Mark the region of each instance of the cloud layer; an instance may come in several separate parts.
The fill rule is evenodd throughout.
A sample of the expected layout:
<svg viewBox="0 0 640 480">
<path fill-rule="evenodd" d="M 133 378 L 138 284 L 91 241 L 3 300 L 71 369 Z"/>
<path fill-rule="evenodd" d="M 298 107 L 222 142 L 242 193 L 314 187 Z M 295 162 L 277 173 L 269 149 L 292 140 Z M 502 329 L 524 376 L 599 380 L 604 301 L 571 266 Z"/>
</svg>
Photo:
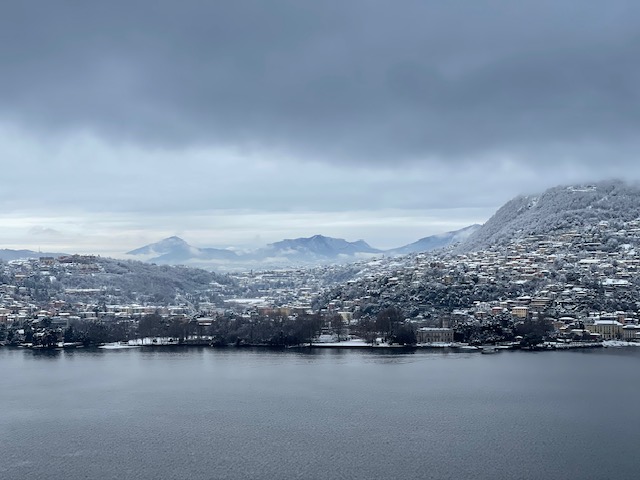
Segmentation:
<svg viewBox="0 0 640 480">
<path fill-rule="evenodd" d="M 13 214 L 34 219 L 23 232 L 65 230 L 41 219 L 73 216 L 90 230 L 91 216 L 125 215 L 130 223 L 157 218 L 147 237 L 163 232 L 190 231 L 186 217 L 241 215 L 348 215 L 355 226 L 363 212 L 393 211 L 396 218 L 414 218 L 410 234 L 425 226 L 415 220 L 417 212 L 442 212 L 426 235 L 437 232 L 437 225 L 481 221 L 511 196 L 561 183 L 611 177 L 639 178 L 640 111 L 640 3 L 617 0 L 608 2 L 502 1 L 447 2 L 354 0 L 350 1 L 115 1 L 107 2 L 7 2 L 0 13 L 0 142 L 4 179 L 0 202 L 7 219 Z M 353 228 L 309 233 L 337 234 L 353 232 Z M 289 228 L 302 234 L 302 222 Z"/>
<path fill-rule="evenodd" d="M 3 70 L 0 87 L 3 117 L 48 131 L 89 130 L 110 140 L 176 148 L 191 144 L 281 150 L 305 159 L 325 161 L 396 162 L 406 160 L 472 158 L 487 152 L 538 153 L 546 148 L 579 144 L 634 144 L 640 122 L 639 4 L 631 1 L 593 2 L 524 1 L 520 2 L 329 1 L 319 2 L 237 0 L 212 2 L 189 1 L 69 2 L 16 2 L 4 8 L 1 18 Z"/>
</svg>

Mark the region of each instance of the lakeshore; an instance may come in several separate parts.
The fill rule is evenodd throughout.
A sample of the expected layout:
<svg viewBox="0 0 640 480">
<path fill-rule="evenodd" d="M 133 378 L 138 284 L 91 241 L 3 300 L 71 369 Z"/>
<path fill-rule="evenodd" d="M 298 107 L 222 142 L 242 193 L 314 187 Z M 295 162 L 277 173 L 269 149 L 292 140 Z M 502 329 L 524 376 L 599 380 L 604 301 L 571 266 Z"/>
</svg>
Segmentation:
<svg viewBox="0 0 640 480">
<path fill-rule="evenodd" d="M 517 342 L 511 342 L 499 344 L 475 345 L 458 342 L 441 342 L 406 345 L 391 344 L 382 341 L 374 343 L 365 341 L 361 339 L 352 339 L 341 341 L 334 341 L 314 342 L 288 346 L 261 344 L 238 344 L 220 345 L 212 344 L 211 339 L 189 339 L 182 341 L 172 338 L 162 338 L 158 337 L 106 343 L 98 345 L 87 346 L 78 342 L 60 343 L 50 346 L 35 345 L 26 343 L 12 346 L 16 348 L 44 350 L 95 348 L 110 350 L 116 350 L 142 348 L 158 348 L 173 347 L 177 348 L 200 347 L 205 347 L 217 349 L 227 349 L 260 348 L 274 350 L 290 349 L 294 350 L 315 349 L 323 349 L 386 350 L 408 351 L 417 350 L 434 350 L 456 352 L 496 353 L 505 350 L 543 351 L 606 348 L 640 347 L 640 342 L 631 342 L 615 340 L 608 340 L 596 342 L 552 342 L 548 341 L 532 347 L 523 347 Z"/>
</svg>

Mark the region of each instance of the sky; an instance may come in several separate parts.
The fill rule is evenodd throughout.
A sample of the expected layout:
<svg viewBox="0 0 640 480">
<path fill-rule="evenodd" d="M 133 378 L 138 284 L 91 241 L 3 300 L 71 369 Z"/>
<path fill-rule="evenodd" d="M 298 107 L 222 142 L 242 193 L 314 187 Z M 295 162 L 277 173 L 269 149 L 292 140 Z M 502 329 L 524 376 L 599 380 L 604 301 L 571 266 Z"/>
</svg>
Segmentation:
<svg viewBox="0 0 640 480">
<path fill-rule="evenodd" d="M 279 240 L 320 234 L 351 240 L 364 239 L 376 248 L 398 247 L 422 237 L 485 222 L 501 205 L 518 194 L 536 193 L 553 186 L 616 178 L 640 180 L 640 1 L 534 1 L 322 0 L 112 1 L 107 2 L 7 0 L 0 7 L 0 248 L 117 255 L 174 234 L 199 247 L 255 247 Z"/>
</svg>

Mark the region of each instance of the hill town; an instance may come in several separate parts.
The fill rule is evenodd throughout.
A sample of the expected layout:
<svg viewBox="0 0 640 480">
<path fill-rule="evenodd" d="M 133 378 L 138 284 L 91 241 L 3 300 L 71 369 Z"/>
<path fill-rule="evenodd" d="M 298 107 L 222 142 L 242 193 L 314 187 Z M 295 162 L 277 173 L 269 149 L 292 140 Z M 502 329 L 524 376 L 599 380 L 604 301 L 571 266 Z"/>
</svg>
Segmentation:
<svg viewBox="0 0 640 480">
<path fill-rule="evenodd" d="M 640 343 L 639 309 L 640 305 L 640 188 L 613 180 L 592 185 L 557 187 L 538 196 L 518 197 L 505 205 L 481 227 L 474 226 L 465 234 L 427 251 L 379 252 L 343 263 L 325 261 L 313 266 L 237 271 L 222 274 L 196 268 L 80 255 L 39 255 L 34 258 L 17 258 L 0 263 L 0 344 L 36 348 L 72 348 L 92 346 L 129 347 L 148 345 L 260 345 L 276 347 L 322 346 L 329 347 L 397 347 L 502 348 L 571 348 Z"/>
</svg>

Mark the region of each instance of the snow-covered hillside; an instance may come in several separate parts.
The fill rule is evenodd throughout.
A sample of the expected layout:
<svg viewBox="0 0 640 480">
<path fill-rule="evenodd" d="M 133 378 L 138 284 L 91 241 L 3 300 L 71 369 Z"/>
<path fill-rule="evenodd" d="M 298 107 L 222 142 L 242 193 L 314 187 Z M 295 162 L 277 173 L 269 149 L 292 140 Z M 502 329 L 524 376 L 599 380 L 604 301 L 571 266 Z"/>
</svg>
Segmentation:
<svg viewBox="0 0 640 480">
<path fill-rule="evenodd" d="M 512 239 L 531 234 L 545 234 L 556 231 L 593 225 L 603 222 L 619 222 L 622 228 L 624 222 L 640 218 L 640 187 L 635 184 L 628 184 L 621 181 L 607 181 L 588 185 L 561 186 L 552 188 L 537 196 L 519 196 L 508 202 L 502 207 L 479 229 L 458 247 L 457 251 L 478 251 L 493 245 L 505 243 Z"/>
</svg>

